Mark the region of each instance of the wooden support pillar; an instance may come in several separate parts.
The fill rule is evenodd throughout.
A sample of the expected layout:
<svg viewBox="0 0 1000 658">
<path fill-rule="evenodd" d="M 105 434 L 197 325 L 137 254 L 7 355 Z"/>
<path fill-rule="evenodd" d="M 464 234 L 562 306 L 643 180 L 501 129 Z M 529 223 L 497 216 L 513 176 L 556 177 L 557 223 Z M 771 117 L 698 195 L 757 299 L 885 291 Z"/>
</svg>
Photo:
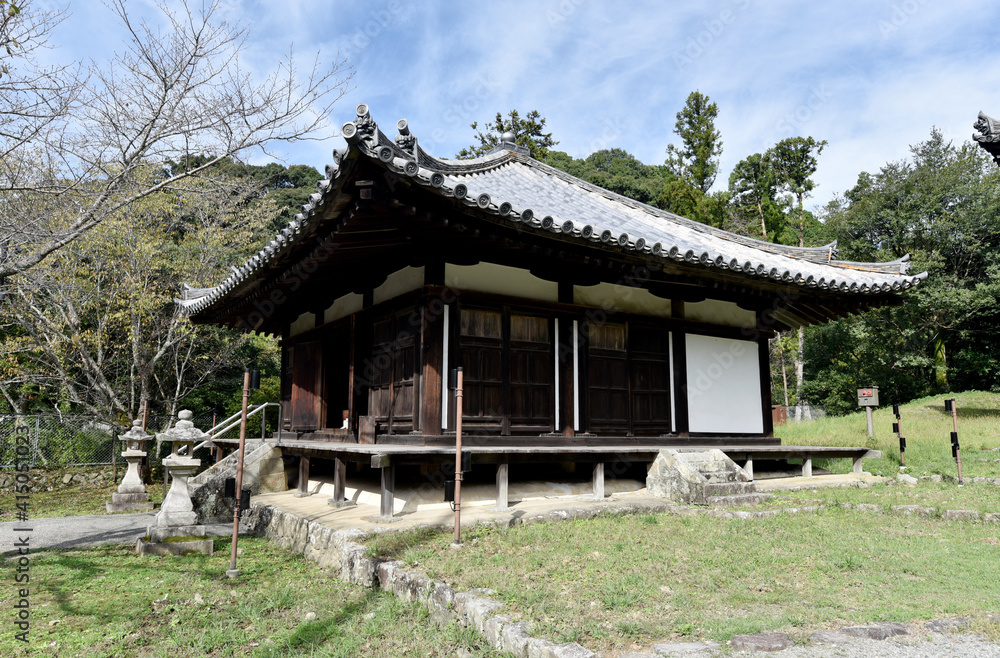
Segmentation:
<svg viewBox="0 0 1000 658">
<path fill-rule="evenodd" d="M 605 466 L 604 462 L 598 462 L 594 464 L 592 477 L 593 495 L 595 499 L 603 499 L 605 496 L 605 483 L 604 474 Z"/>
<path fill-rule="evenodd" d="M 308 485 L 310 466 L 310 458 L 304 455 L 299 458 L 298 479 L 298 483 L 296 497 L 300 497 L 309 496 Z"/>
<path fill-rule="evenodd" d="M 746 471 L 752 481 L 754 479 L 753 464 L 753 455 L 748 455 L 744 464 L 743 469 Z"/>
<path fill-rule="evenodd" d="M 431 295 L 424 299 L 420 338 L 420 389 L 416 392 L 419 397 L 419 410 L 416 430 L 427 435 L 438 435 L 442 433 L 442 382 L 447 373 L 443 373 L 444 326 L 443 315 L 443 303 L 439 296 Z"/>
<path fill-rule="evenodd" d="M 380 516 L 387 519 L 392 518 L 394 511 L 393 505 L 394 499 L 395 465 L 391 462 L 381 469 L 381 493 Z"/>
<path fill-rule="evenodd" d="M 812 477 L 812 457 L 804 457 L 802 467 L 802 477 Z"/>
<path fill-rule="evenodd" d="M 505 462 L 497 465 L 496 478 L 496 490 L 497 494 L 496 501 L 496 507 L 501 510 L 505 510 L 509 508 L 509 482 L 508 478 L 509 474 L 509 464 Z"/>
<path fill-rule="evenodd" d="M 346 470 L 346 462 L 336 457 L 334 463 L 334 494 L 331 500 L 332 504 L 340 504 L 345 502 Z"/>
<path fill-rule="evenodd" d="M 560 426 L 555 428 L 555 432 L 563 436 L 570 437 L 575 436 L 574 423 L 575 403 L 576 399 L 575 385 L 576 367 L 573 348 L 574 334 L 574 324 L 570 318 L 561 318 L 558 323 L 558 352 L 556 356 L 558 363 L 558 389 L 555 393 L 559 400 L 560 418 Z"/>
<path fill-rule="evenodd" d="M 767 337 L 760 337 L 758 341 L 758 363 L 760 383 L 762 423 L 764 436 L 770 438 L 774 436 L 771 389 L 771 373 L 770 366 L 769 345 Z"/>
</svg>

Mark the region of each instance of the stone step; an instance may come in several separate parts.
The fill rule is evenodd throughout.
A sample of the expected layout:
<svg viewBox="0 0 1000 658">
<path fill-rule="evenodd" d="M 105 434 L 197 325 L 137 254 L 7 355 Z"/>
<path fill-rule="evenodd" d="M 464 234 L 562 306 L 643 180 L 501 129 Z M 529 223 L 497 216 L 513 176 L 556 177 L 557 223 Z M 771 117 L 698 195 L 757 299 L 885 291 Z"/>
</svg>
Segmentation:
<svg viewBox="0 0 1000 658">
<path fill-rule="evenodd" d="M 702 473 L 710 483 L 737 483 L 742 482 L 749 483 L 750 481 L 746 480 L 742 474 L 734 471 L 728 471 L 726 472 L 718 472 Z"/>
<path fill-rule="evenodd" d="M 754 484 L 747 482 L 709 482 L 704 485 L 704 492 L 706 497 L 721 496 L 754 493 L 755 489 Z"/>
<path fill-rule="evenodd" d="M 731 506 L 756 505 L 774 497 L 773 494 L 759 493 L 744 493 L 741 494 L 714 496 L 707 497 L 706 501 L 708 505 L 719 507 Z"/>
</svg>

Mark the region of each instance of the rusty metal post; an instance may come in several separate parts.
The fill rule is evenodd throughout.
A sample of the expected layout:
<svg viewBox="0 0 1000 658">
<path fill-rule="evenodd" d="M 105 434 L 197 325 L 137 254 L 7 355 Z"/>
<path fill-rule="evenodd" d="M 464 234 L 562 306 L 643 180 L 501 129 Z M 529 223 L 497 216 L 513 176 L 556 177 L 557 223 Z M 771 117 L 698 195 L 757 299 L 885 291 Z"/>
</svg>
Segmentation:
<svg viewBox="0 0 1000 658">
<path fill-rule="evenodd" d="M 957 419 L 957 399 L 952 398 L 950 407 L 952 413 L 953 425 L 953 432 L 952 436 L 954 437 L 953 443 L 955 451 L 955 456 L 958 474 L 958 484 L 963 484 L 960 448 L 960 444 L 958 440 Z"/>
<path fill-rule="evenodd" d="M 247 420 L 247 410 L 250 391 L 250 382 L 251 374 L 249 369 L 246 369 L 244 379 L 241 418 L 239 445 L 238 449 L 236 481 L 236 500 L 234 505 L 231 554 L 230 566 L 226 573 L 228 577 L 233 578 L 237 577 L 239 573 L 236 567 L 239 521 L 240 503 L 242 496 L 242 484 L 244 449 L 245 444 Z"/>
<path fill-rule="evenodd" d="M 905 456 L 906 442 L 903 436 L 901 426 L 901 415 L 898 403 L 893 405 L 893 410 L 896 420 L 894 427 L 899 442 L 900 458 L 900 469 L 901 471 L 905 469 Z"/>
<path fill-rule="evenodd" d="M 460 366 L 457 370 L 455 397 L 456 395 L 456 448 L 454 508 L 455 512 L 454 545 L 460 545 L 461 503 L 462 461 L 462 425 L 463 403 L 463 370 Z"/>
</svg>

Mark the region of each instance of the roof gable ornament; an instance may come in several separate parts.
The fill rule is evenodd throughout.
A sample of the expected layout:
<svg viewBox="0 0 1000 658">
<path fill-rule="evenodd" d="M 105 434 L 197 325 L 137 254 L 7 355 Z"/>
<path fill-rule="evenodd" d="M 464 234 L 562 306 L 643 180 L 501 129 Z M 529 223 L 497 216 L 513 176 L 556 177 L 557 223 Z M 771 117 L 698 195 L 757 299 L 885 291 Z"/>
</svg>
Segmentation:
<svg viewBox="0 0 1000 658">
<path fill-rule="evenodd" d="M 530 152 L 528 148 L 516 144 L 516 135 L 510 131 L 506 131 L 501 136 L 500 143 L 492 148 L 487 154 L 488 155 L 503 151 L 510 151 L 529 156 Z"/>
<path fill-rule="evenodd" d="M 1000 121 L 987 116 L 983 112 L 979 112 L 977 121 L 973 125 L 974 129 L 980 133 L 973 135 L 974 140 L 993 157 L 995 163 L 1000 164 Z"/>
</svg>

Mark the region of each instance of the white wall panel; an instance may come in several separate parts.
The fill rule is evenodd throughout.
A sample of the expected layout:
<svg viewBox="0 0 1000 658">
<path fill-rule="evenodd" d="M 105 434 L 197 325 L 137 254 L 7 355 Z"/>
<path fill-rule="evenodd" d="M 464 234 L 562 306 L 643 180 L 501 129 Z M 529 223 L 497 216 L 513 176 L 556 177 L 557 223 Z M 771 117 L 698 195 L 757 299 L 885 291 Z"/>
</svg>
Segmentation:
<svg viewBox="0 0 1000 658">
<path fill-rule="evenodd" d="M 406 267 L 389 275 L 384 283 L 373 290 L 373 303 L 378 304 L 422 287 L 424 283 L 424 267 Z"/>
<path fill-rule="evenodd" d="M 763 433 L 758 346 L 755 342 L 689 334 L 686 337 L 686 349 L 689 427 L 690 432 L 737 433 Z"/>
<path fill-rule="evenodd" d="M 506 295 L 544 301 L 558 301 L 558 284 L 534 276 L 528 270 L 489 263 L 481 263 L 470 266 L 456 265 L 448 263 L 445 269 L 445 285 L 456 289 Z"/>
</svg>

